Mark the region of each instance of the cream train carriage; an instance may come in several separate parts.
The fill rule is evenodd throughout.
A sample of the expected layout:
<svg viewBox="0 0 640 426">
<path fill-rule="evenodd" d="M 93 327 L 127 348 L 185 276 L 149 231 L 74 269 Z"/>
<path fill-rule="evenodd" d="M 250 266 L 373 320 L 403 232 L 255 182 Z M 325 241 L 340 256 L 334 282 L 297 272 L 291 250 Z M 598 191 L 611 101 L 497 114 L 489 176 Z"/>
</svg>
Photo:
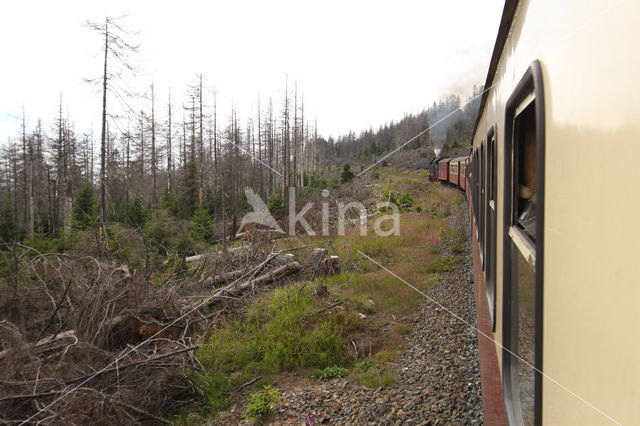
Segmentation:
<svg viewBox="0 0 640 426">
<path fill-rule="evenodd" d="M 640 198 L 637 194 L 640 172 L 640 1 L 527 0 L 506 2 L 486 82 L 467 170 L 467 193 L 473 200 L 474 275 L 476 285 L 485 424 L 532 424 L 561 425 L 640 424 L 640 261 L 639 238 Z"/>
</svg>

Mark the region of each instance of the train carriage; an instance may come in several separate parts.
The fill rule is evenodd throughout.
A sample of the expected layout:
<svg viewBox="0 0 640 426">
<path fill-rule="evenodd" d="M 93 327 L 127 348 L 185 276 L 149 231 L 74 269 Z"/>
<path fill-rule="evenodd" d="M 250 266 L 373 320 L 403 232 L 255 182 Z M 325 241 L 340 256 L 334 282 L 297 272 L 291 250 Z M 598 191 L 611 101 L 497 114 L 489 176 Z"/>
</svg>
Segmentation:
<svg viewBox="0 0 640 426">
<path fill-rule="evenodd" d="M 451 159 L 443 159 L 439 161 L 438 166 L 438 177 L 439 181 L 448 182 L 449 180 L 449 163 Z"/>
<path fill-rule="evenodd" d="M 450 168 L 449 175 L 449 182 L 455 186 L 462 187 L 462 178 L 464 175 L 464 160 L 468 157 L 457 157 L 450 160 L 449 170 Z"/>
<path fill-rule="evenodd" d="M 458 186 L 459 182 L 459 164 L 458 159 L 454 158 L 449 161 L 449 178 L 448 182 L 453 185 Z"/>
<path fill-rule="evenodd" d="M 492 335 L 498 377 L 503 386 L 488 394 L 499 395 L 509 424 L 603 424 L 611 422 L 640 425 L 640 409 L 637 403 L 640 386 L 640 348 L 638 307 L 640 270 L 632 245 L 636 240 L 634 220 L 640 204 L 630 185 L 638 183 L 638 168 L 619 166 L 619 158 L 636 159 L 640 153 L 639 95 L 628 92 L 637 86 L 640 56 L 632 53 L 640 40 L 636 19 L 640 16 L 640 2 L 624 1 L 608 4 L 600 2 L 570 0 L 563 2 L 539 1 L 507 1 L 485 87 L 473 140 L 477 174 L 472 178 L 481 186 L 475 206 L 478 210 L 475 275 L 486 309 L 488 325 L 484 330 Z M 482 359 L 485 376 L 490 359 Z M 609 170 L 613 173 L 598 173 L 594 171 Z"/>
<path fill-rule="evenodd" d="M 640 169 L 631 165 L 640 155 L 640 107 L 637 77 L 640 72 L 640 56 L 634 52 L 640 43 L 640 2 L 622 0 L 611 4 L 593 1 L 507 0 L 505 5 L 475 128 L 468 163 L 456 172 L 469 200 L 472 234 L 484 423 L 553 425 L 640 424 L 640 309 L 636 306 L 640 297 L 640 267 L 634 247 L 638 239 L 636 223 L 640 199 L 633 194 L 640 179 Z M 452 166 L 442 159 L 441 177 Z M 621 167 L 620 158 L 630 163 Z"/>
</svg>

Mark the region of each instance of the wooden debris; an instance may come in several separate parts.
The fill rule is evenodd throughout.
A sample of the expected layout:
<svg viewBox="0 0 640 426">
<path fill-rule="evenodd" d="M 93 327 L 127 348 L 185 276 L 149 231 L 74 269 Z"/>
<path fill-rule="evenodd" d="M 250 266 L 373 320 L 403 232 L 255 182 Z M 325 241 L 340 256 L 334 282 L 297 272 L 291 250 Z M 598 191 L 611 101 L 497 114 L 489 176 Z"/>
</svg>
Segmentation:
<svg viewBox="0 0 640 426">
<path fill-rule="evenodd" d="M 340 260 L 339 256 L 329 256 L 324 262 L 323 268 L 326 276 L 331 276 L 335 275 L 340 274 Z"/>
<path fill-rule="evenodd" d="M 246 271 L 242 269 L 221 274 L 205 279 L 202 283 L 206 285 L 213 285 L 213 286 L 233 281 L 241 277 Z"/>
<path fill-rule="evenodd" d="M 329 310 L 341 305 L 345 302 L 339 301 L 334 303 L 311 314 L 303 316 L 301 319 L 304 320 L 318 315 Z"/>
<path fill-rule="evenodd" d="M 34 343 L 24 346 L 5 350 L 0 353 L 0 360 L 10 353 L 18 351 L 23 355 L 42 356 L 58 351 L 78 342 L 78 340 L 75 334 L 75 330 L 69 330 L 53 336 L 48 336 Z"/>
</svg>

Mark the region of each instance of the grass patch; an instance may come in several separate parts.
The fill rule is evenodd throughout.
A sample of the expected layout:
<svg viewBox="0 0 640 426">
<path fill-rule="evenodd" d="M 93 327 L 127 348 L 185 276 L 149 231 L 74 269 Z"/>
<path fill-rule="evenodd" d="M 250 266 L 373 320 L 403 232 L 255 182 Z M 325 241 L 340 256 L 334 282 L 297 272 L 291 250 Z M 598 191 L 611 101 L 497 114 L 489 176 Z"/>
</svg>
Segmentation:
<svg viewBox="0 0 640 426">
<path fill-rule="evenodd" d="M 364 324 L 355 312 L 335 311 L 309 320 L 304 317 L 320 309 L 320 303 L 313 297 L 310 289 L 302 291 L 295 287 L 277 288 L 269 297 L 250 303 L 244 320 L 231 320 L 221 329 L 216 331 L 198 352 L 198 357 L 208 372 L 198 378 L 199 387 L 205 397 L 208 414 L 214 414 L 229 405 L 227 399 L 233 389 L 257 375 L 268 376 L 284 371 L 292 371 L 307 367 L 321 368 L 352 363 L 352 359 L 345 349 L 345 337 L 364 328 Z"/>
<path fill-rule="evenodd" d="M 320 370 L 320 369 L 314 371 L 313 376 L 320 380 L 329 380 L 335 378 L 340 378 L 346 376 L 349 371 L 345 368 L 339 367 L 334 365 Z"/>
<path fill-rule="evenodd" d="M 401 352 L 399 351 L 401 350 L 393 349 L 385 349 L 375 354 L 375 359 L 382 363 L 387 363 L 396 361 L 399 357 Z M 409 330 L 411 330 L 410 327 Z"/>
<path fill-rule="evenodd" d="M 438 272 L 448 272 L 452 270 L 454 265 L 460 262 L 462 258 L 456 257 L 441 257 L 434 260 L 426 269 L 427 272 L 435 273 Z"/>
<path fill-rule="evenodd" d="M 395 377 L 382 369 L 378 360 L 374 358 L 366 358 L 358 362 L 355 365 L 354 373 L 359 383 L 367 387 L 372 388 L 385 387 L 395 383 Z"/>
<path fill-rule="evenodd" d="M 351 304 L 361 313 L 382 313 L 400 315 L 410 314 L 416 311 L 421 299 L 417 297 L 415 291 L 402 282 L 383 271 L 363 274 L 357 273 L 349 273 L 330 278 L 325 282 L 331 291 L 339 294 L 339 298 Z"/>
</svg>

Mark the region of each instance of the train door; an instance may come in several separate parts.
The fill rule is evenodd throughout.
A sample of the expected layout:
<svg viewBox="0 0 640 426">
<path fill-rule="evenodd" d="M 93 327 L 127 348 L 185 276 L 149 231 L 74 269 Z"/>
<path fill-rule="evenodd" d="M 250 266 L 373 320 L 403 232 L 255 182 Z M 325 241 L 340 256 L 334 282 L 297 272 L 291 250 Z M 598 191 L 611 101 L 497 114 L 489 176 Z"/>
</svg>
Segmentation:
<svg viewBox="0 0 640 426">
<path fill-rule="evenodd" d="M 544 229 L 544 106 L 541 69 L 538 63 L 534 61 L 506 104 L 505 116 L 504 223 L 503 242 L 504 246 L 503 321 L 503 374 L 505 405 L 510 425 L 540 425 L 542 420 L 542 336 Z"/>
</svg>

